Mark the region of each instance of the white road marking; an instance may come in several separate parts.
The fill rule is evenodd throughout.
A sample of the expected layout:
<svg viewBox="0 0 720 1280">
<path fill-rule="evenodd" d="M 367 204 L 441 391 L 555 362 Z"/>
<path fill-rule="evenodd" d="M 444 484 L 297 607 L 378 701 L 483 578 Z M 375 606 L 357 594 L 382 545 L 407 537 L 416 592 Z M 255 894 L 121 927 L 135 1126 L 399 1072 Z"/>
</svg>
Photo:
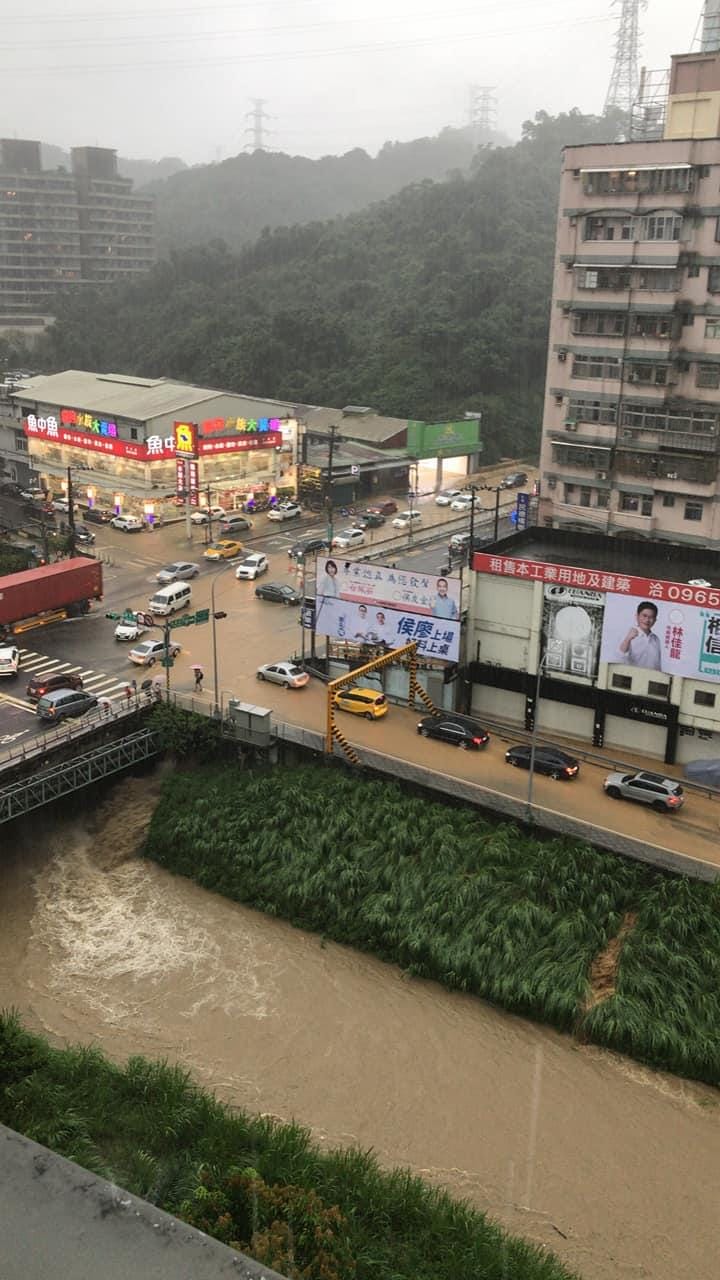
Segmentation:
<svg viewBox="0 0 720 1280">
<path fill-rule="evenodd" d="M 59 661 L 45 658 L 29 662 L 21 661 L 20 667 L 22 671 L 37 673 L 40 671 L 48 672 L 59 667 Z"/>
<path fill-rule="evenodd" d="M 109 677 L 105 675 L 99 675 L 88 681 L 84 681 L 84 686 L 85 690 L 90 690 L 95 693 L 108 688 L 118 687 L 117 682 L 115 677 Z"/>
<path fill-rule="evenodd" d="M 0 696 L 0 703 L 4 702 L 9 704 L 16 708 L 27 712 L 34 715 L 35 713 L 35 708 L 27 703 L 11 695 L 3 693 Z"/>
</svg>

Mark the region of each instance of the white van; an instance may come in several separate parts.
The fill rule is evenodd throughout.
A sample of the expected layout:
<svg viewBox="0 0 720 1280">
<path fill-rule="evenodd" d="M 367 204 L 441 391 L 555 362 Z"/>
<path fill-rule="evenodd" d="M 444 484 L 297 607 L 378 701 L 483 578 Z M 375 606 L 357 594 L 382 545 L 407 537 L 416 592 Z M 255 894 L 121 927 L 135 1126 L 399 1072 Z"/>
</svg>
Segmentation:
<svg viewBox="0 0 720 1280">
<path fill-rule="evenodd" d="M 163 616 L 171 614 L 188 606 L 191 602 L 192 592 L 191 586 L 188 582 L 180 581 L 171 584 L 160 589 L 150 598 L 149 607 L 153 615 Z"/>
</svg>

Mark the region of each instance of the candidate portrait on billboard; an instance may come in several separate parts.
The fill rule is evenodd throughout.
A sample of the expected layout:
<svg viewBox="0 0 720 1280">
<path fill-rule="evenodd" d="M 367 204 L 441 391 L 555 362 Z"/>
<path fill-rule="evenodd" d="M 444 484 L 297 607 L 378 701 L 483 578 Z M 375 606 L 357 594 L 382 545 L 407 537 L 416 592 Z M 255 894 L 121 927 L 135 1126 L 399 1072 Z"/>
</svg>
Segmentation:
<svg viewBox="0 0 720 1280">
<path fill-rule="evenodd" d="M 705 679 L 720 679 L 720 608 L 704 608 L 696 604 L 655 600 L 636 596 L 607 593 L 600 657 L 602 661 L 666 674 Z"/>
<path fill-rule="evenodd" d="M 395 648 L 414 641 L 423 657 L 455 662 L 459 660 L 460 628 L 460 578 L 429 574 L 420 571 L 399 569 L 362 561 L 349 561 L 336 556 L 318 556 L 316 563 L 316 633 L 348 643 L 374 645 Z"/>
</svg>

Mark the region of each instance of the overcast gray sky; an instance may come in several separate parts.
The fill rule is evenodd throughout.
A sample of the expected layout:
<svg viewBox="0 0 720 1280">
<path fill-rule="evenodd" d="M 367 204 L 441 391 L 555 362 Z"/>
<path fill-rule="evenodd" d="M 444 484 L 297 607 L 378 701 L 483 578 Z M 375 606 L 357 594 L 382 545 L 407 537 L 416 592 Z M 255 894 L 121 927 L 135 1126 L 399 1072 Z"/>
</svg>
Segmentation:
<svg viewBox="0 0 720 1280">
<path fill-rule="evenodd" d="M 250 98 L 264 98 L 270 148 L 312 156 L 342 152 L 358 145 L 373 153 L 387 140 L 405 140 L 466 123 L 471 83 L 496 87 L 499 128 L 517 138 L 522 121 L 542 108 L 554 114 L 575 106 L 586 112 L 601 111 L 610 75 L 618 9 L 607 0 L 347 0 L 239 0 L 225 4 L 205 0 L 4 0 L 2 19 L 2 74 L 0 78 L 0 136 L 35 138 L 59 145 L 105 145 L 135 159 L 178 155 L 191 164 L 235 155 L 248 141 Z M 702 1 L 650 0 L 642 17 L 643 63 L 653 69 L 667 66 L 671 53 L 689 51 L 697 28 Z"/>
</svg>

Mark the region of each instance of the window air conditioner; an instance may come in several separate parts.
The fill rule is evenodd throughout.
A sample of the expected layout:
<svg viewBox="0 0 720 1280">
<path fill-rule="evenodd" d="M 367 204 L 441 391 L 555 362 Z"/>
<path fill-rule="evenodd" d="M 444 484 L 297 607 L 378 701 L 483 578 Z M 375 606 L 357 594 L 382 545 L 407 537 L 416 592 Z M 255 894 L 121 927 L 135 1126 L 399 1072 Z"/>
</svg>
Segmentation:
<svg viewBox="0 0 720 1280">
<path fill-rule="evenodd" d="M 666 478 L 669 480 L 677 480 L 678 478 L 678 473 L 672 472 L 670 473 L 666 473 Z"/>
<path fill-rule="evenodd" d="M 558 352 L 558 360 L 561 362 L 565 362 L 567 358 L 568 353 L 566 349 L 560 349 Z"/>
<path fill-rule="evenodd" d="M 577 432 L 578 428 L 577 421 L 570 420 L 565 423 L 565 427 L 566 431 L 571 432 Z"/>
<path fill-rule="evenodd" d="M 559 393 L 555 395 L 555 400 L 556 404 L 561 405 L 562 405 L 564 399 L 563 395 Z"/>
<path fill-rule="evenodd" d="M 570 315 L 571 311 L 571 307 L 569 306 L 563 306 L 562 311 L 563 315 L 566 316 Z"/>
<path fill-rule="evenodd" d="M 555 490 L 557 483 L 556 479 L 549 479 L 547 483 L 550 490 Z"/>
<path fill-rule="evenodd" d="M 608 479 L 608 473 L 605 471 L 598 471 L 596 474 L 597 478 L 604 481 Z"/>
</svg>

